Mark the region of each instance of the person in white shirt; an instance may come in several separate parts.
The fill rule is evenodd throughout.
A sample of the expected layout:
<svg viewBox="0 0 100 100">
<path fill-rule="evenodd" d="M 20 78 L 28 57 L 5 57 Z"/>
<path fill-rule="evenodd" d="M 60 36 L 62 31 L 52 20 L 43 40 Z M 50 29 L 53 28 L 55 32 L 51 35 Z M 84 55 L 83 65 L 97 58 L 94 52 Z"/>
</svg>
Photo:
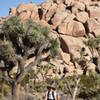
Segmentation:
<svg viewBox="0 0 100 100">
<path fill-rule="evenodd" d="M 45 100 L 58 100 L 57 94 L 55 88 L 51 86 L 49 88 L 48 86 L 48 91 L 46 93 Z"/>
</svg>

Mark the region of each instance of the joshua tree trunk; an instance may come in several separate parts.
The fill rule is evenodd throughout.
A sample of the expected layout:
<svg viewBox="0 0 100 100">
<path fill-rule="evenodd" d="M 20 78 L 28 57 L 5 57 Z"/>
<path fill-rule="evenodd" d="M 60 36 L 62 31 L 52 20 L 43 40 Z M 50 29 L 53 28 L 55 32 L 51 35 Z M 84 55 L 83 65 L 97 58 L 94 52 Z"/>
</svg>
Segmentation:
<svg viewBox="0 0 100 100">
<path fill-rule="evenodd" d="M 19 92 L 20 84 L 16 83 L 18 84 L 13 84 L 12 87 L 12 100 L 19 100 Z"/>
</svg>

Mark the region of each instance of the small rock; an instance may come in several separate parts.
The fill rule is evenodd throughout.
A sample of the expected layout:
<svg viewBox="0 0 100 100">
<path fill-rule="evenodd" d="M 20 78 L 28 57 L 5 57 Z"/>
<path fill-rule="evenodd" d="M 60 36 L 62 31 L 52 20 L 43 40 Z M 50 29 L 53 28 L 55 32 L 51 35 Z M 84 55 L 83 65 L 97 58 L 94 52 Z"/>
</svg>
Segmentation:
<svg viewBox="0 0 100 100">
<path fill-rule="evenodd" d="M 60 52 L 60 56 L 63 61 L 67 64 L 69 64 L 71 59 L 70 56 L 70 54 L 66 53 L 64 53 L 61 49 Z"/>
<path fill-rule="evenodd" d="M 59 4 L 64 3 L 64 0 L 56 0 L 56 3 Z"/>
<path fill-rule="evenodd" d="M 64 2 L 67 6 L 67 7 L 72 5 L 72 2 L 74 2 L 74 0 L 65 0 Z"/>
<path fill-rule="evenodd" d="M 97 37 L 99 37 L 100 35 L 100 27 L 94 30 L 93 31 L 94 35 Z"/>
<path fill-rule="evenodd" d="M 76 15 L 78 12 L 78 8 L 76 7 L 72 7 L 72 13 Z"/>
<path fill-rule="evenodd" d="M 16 14 L 16 8 L 10 8 L 9 15 L 12 16 Z"/>
</svg>

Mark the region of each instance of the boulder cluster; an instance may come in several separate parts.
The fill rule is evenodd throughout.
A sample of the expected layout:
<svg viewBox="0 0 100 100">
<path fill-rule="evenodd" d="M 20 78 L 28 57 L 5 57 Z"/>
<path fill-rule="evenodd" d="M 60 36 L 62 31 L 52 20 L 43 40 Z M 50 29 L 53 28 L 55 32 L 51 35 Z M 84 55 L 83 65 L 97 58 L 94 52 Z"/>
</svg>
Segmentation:
<svg viewBox="0 0 100 100">
<path fill-rule="evenodd" d="M 83 71 L 81 67 L 77 62 L 73 61 L 73 60 L 77 59 L 76 60 L 81 58 L 80 50 L 83 48 L 85 49 L 85 54 L 84 58 L 88 61 L 91 59 L 92 55 L 88 46 L 85 45 L 83 41 L 87 40 L 87 37 L 98 37 L 100 34 L 100 1 L 98 0 L 47 0 L 47 1 L 39 5 L 35 5 L 34 3 L 30 3 L 26 4 L 24 3 L 20 4 L 17 8 L 10 8 L 9 17 L 12 16 L 16 15 L 20 17 L 23 21 L 25 21 L 30 18 L 40 24 L 44 26 L 48 26 L 51 29 L 55 36 L 59 38 L 61 43 L 60 54 L 59 53 L 60 57 L 56 60 L 51 62 L 55 67 L 56 70 L 54 74 L 53 73 L 53 71 L 49 71 L 48 74 L 52 75 L 58 74 L 60 70 L 63 73 L 65 66 L 69 75 L 73 75 L 75 72 L 82 75 Z M 90 62 L 88 65 L 88 69 L 94 71 L 95 67 L 96 67 L 94 63 Z M 3 22 L 1 21 L 7 18 L 0 19 L 0 24 Z M 94 55 L 98 56 L 98 52 L 94 52 L 96 53 Z"/>
</svg>

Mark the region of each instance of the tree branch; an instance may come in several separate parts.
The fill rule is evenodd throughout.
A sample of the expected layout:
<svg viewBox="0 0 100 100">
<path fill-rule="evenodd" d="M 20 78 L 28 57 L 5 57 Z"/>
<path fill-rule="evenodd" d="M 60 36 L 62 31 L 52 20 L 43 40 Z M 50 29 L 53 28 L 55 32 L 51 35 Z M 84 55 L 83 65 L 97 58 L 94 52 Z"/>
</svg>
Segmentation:
<svg viewBox="0 0 100 100">
<path fill-rule="evenodd" d="M 81 79 L 79 79 L 81 78 L 77 79 L 76 84 L 73 95 L 73 100 L 75 100 L 76 94 L 78 89 L 78 85 Z"/>
<path fill-rule="evenodd" d="M 9 78 L 5 77 L 1 76 L 3 77 L 0 77 L 0 80 L 2 80 L 2 79 L 10 83 L 13 81 L 8 77 Z"/>
<path fill-rule="evenodd" d="M 24 65 L 24 59 L 20 56 L 16 56 L 16 58 L 18 62 L 19 75 L 18 73 L 16 76 L 16 82 L 19 82 L 21 77 L 24 73 L 24 68 L 25 70 Z"/>
<path fill-rule="evenodd" d="M 21 71 L 22 72 L 18 75 L 17 76 L 16 80 L 18 81 L 16 82 L 21 82 L 22 79 L 23 81 L 24 76 L 25 76 L 32 66 L 36 66 L 40 60 L 41 59 L 41 55 L 43 50 L 44 49 L 48 46 L 48 42 L 47 44 L 42 45 L 38 50 L 37 54 L 34 60 L 34 62 L 32 62 L 28 65 L 26 66 L 24 70 L 22 69 L 20 69 Z M 19 60 L 20 63 L 19 64 L 20 68 L 21 68 L 25 67 L 24 66 L 22 62 L 22 59 Z M 22 66 L 23 66 L 24 67 L 22 67 Z"/>
<path fill-rule="evenodd" d="M 39 60 L 41 59 L 41 55 L 44 48 L 45 49 L 48 45 L 48 43 L 43 45 L 38 49 L 38 52 L 34 60 L 34 62 L 32 62 L 26 67 L 25 72 L 29 71 L 29 70 L 32 66 L 36 66 L 37 65 Z"/>
<path fill-rule="evenodd" d="M 66 77 L 66 82 L 69 92 L 71 96 L 72 98 L 73 96 L 73 95 L 71 87 Z"/>
</svg>

